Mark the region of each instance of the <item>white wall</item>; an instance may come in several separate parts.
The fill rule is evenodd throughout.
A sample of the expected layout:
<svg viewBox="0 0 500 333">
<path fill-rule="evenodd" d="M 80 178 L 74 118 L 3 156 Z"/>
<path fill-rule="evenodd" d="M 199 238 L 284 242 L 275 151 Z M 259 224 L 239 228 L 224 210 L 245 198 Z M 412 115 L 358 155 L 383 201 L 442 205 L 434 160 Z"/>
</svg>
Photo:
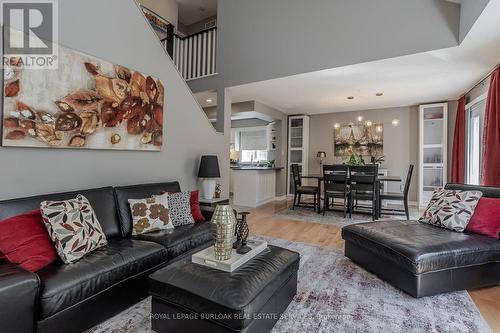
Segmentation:
<svg viewBox="0 0 500 333">
<path fill-rule="evenodd" d="M 192 189 L 196 187 L 196 177 L 200 155 L 204 153 L 218 153 L 221 167 L 223 191 L 228 193 L 229 161 L 229 130 L 226 136 L 216 133 L 183 80 L 175 68 L 133 0 L 59 0 L 59 42 L 63 45 L 109 61 L 129 67 L 160 78 L 165 86 L 164 146 L 162 152 L 141 152 L 57 149 L 0 148 L 0 199 L 60 191 L 73 190 L 111 185 L 121 185 L 172 180 L 179 180 L 183 189 Z"/>
</svg>

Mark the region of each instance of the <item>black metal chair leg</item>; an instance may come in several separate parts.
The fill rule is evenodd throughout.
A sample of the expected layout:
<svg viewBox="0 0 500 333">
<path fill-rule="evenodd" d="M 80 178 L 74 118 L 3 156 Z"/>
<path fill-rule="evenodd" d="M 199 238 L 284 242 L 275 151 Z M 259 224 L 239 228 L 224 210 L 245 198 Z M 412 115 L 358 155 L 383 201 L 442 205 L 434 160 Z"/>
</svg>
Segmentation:
<svg viewBox="0 0 500 333">
<path fill-rule="evenodd" d="M 323 216 L 325 216 L 326 209 L 327 209 L 329 199 L 326 197 L 326 196 L 325 194 L 325 199 L 323 209 L 322 214 L 323 212 Z"/>
<path fill-rule="evenodd" d="M 347 209 L 346 204 L 346 198 L 344 195 L 343 201 L 344 209 L 344 213 L 343 218 L 346 218 L 346 207 Z"/>
<path fill-rule="evenodd" d="M 297 193 L 294 193 L 294 197 L 293 201 L 292 210 L 294 210 L 296 205 Z"/>
<path fill-rule="evenodd" d="M 404 203 L 405 213 L 408 221 L 410 218 L 409 213 L 408 200 L 409 199 L 405 198 L 403 200 Z"/>
<path fill-rule="evenodd" d="M 354 201 L 352 198 L 348 201 L 350 201 L 349 204 L 349 218 L 352 218 L 353 206 L 353 201 Z"/>
</svg>

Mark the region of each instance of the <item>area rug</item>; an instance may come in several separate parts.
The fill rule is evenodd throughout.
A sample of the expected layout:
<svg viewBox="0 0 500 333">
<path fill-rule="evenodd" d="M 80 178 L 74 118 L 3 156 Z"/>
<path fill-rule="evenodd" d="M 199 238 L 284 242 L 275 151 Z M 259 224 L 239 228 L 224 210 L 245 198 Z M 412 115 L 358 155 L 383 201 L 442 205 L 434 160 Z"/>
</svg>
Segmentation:
<svg viewBox="0 0 500 333">
<path fill-rule="evenodd" d="M 299 252 L 301 256 L 297 294 L 272 331 L 274 333 L 297 332 L 340 332 L 344 333 L 357 332 L 434 332 L 438 333 L 481 332 L 492 332 L 489 328 L 468 294 L 464 291 L 417 299 L 411 297 L 374 276 L 344 257 L 341 251 L 335 249 L 320 247 L 290 241 L 258 237 L 266 240 L 271 244 L 281 246 Z M 146 299 L 89 331 L 93 333 L 115 332 L 128 333 L 150 332 L 150 299 Z"/>
<path fill-rule="evenodd" d="M 336 225 L 340 227 L 363 222 L 371 222 L 372 220 L 371 214 L 354 213 L 350 219 L 348 215 L 345 219 L 343 216 L 343 212 L 339 211 L 327 211 L 324 216 L 315 212 L 311 208 L 297 207 L 294 210 L 287 208 L 273 214 L 273 218 L 289 219 L 294 220 L 313 223 L 327 224 Z M 391 220 L 406 220 L 406 216 L 402 215 L 389 215 L 383 214 L 378 221 Z M 419 217 L 418 209 L 414 208 L 410 210 L 410 219 L 418 219 Z"/>
</svg>

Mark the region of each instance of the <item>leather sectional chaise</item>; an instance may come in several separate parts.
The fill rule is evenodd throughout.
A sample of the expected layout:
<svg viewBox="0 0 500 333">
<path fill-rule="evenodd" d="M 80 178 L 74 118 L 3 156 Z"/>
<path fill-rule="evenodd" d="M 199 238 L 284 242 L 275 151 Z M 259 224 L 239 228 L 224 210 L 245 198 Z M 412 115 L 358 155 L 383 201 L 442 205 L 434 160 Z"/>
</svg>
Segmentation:
<svg viewBox="0 0 500 333">
<path fill-rule="evenodd" d="M 476 234 L 466 232 L 460 233 L 414 221 L 385 221 L 355 224 L 342 228 L 342 237 L 345 241 L 345 255 L 359 265 L 414 297 L 421 297 L 459 290 L 493 286 L 500 283 L 500 240 Z M 500 188 L 468 185 L 448 184 L 446 189 L 465 190 L 478 190 L 482 192 L 484 197 L 500 198 Z"/>
</svg>

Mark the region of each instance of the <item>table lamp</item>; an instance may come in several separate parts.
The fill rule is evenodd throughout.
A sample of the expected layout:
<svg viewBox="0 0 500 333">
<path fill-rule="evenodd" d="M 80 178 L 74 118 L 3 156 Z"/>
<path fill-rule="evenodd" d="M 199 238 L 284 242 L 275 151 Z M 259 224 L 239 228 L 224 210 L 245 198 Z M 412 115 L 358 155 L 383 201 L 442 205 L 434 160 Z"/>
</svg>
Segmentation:
<svg viewBox="0 0 500 333">
<path fill-rule="evenodd" d="M 203 179 L 202 186 L 203 194 L 204 198 L 209 200 L 213 199 L 216 185 L 216 181 L 215 178 L 220 178 L 220 171 L 218 161 L 218 157 L 215 155 L 203 155 L 201 158 L 199 170 L 198 177 Z"/>
<path fill-rule="evenodd" d="M 320 162 L 320 173 L 324 172 L 323 171 L 322 165 L 323 163 L 323 159 L 326 158 L 326 152 L 322 151 L 319 151 L 317 154 L 317 158 L 319 158 Z"/>
</svg>

